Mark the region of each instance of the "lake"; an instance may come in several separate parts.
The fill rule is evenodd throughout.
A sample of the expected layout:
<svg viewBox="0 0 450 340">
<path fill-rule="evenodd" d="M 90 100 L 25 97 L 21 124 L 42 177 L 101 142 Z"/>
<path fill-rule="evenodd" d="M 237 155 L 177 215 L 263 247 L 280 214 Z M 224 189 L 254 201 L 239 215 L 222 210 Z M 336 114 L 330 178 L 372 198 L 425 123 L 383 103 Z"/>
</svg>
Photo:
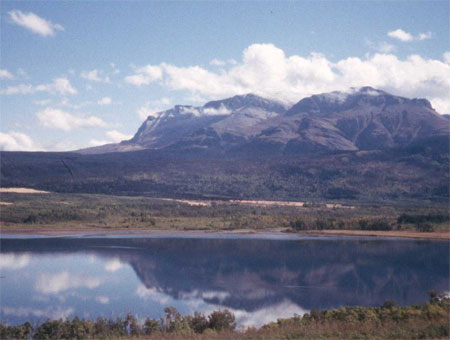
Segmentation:
<svg viewBox="0 0 450 340">
<path fill-rule="evenodd" d="M 427 290 L 449 292 L 449 242 L 416 240 L 346 237 L 302 237 L 295 235 L 193 235 L 189 236 L 163 235 L 125 237 L 121 236 L 26 237 L 1 235 L 0 282 L 1 322 L 15 324 L 29 321 L 36 323 L 51 318 L 80 317 L 89 318 L 122 316 L 129 312 L 140 318 L 164 316 L 164 307 L 174 306 L 183 314 L 191 314 L 195 311 L 209 313 L 214 310 L 229 309 L 235 314 L 239 325 L 260 326 L 281 317 L 291 317 L 294 313 L 302 314 L 314 308 L 322 309 L 356 305 L 378 306 L 387 300 L 394 300 L 400 305 L 422 303 L 428 301 Z"/>
</svg>

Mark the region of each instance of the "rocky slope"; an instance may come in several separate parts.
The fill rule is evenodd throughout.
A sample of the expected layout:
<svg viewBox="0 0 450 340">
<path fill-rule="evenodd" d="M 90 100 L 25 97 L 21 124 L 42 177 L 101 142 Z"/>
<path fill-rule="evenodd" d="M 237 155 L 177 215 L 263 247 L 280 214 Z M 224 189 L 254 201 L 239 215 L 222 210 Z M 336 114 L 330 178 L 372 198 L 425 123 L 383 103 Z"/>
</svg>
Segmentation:
<svg viewBox="0 0 450 340">
<path fill-rule="evenodd" d="M 150 115 L 132 139 L 121 143 L 80 150 L 79 153 L 99 153 L 148 149 L 162 149 L 171 152 L 196 152 L 196 150 L 206 150 L 213 152 L 237 154 L 296 154 L 314 152 L 374 150 L 408 147 L 424 143 L 442 146 L 448 143 L 450 127 L 448 120 L 437 113 L 426 99 L 410 99 L 392 95 L 386 92 L 368 87 L 364 87 L 343 92 L 334 92 L 315 95 L 301 100 L 289 109 L 282 104 L 250 94 L 207 103 L 203 107 L 183 106 L 177 105 L 172 109 L 158 113 L 155 117 Z"/>
</svg>

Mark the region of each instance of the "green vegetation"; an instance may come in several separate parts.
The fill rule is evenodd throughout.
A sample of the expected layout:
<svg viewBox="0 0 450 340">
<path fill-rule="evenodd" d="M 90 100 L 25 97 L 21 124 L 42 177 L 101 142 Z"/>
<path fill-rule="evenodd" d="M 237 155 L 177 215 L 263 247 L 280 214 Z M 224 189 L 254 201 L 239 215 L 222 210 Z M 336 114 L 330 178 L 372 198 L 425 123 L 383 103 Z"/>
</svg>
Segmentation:
<svg viewBox="0 0 450 340">
<path fill-rule="evenodd" d="M 3 187 L 28 187 L 56 192 L 180 198 L 189 199 L 252 199 L 300 201 L 349 200 L 353 202 L 377 203 L 396 202 L 402 200 L 448 202 L 449 192 L 449 151 L 434 150 L 426 147 L 404 150 L 395 150 L 322 153 L 273 157 L 230 158 L 223 155 L 175 154 L 145 150 L 141 151 L 94 155 L 81 155 L 73 153 L 44 153 L 2 152 L 0 159 L 1 164 L 0 179 Z"/>
<path fill-rule="evenodd" d="M 172 306 L 165 309 L 166 317 L 159 320 L 148 319 L 139 320 L 130 313 L 123 318 L 109 319 L 99 318 L 95 321 L 80 319 L 76 317 L 71 320 L 48 320 L 35 328 L 28 322 L 18 326 L 6 326 L 0 323 L 0 339 L 7 339 L 155 339 L 351 339 L 403 339 L 448 338 L 450 334 L 450 298 L 430 291 L 430 303 L 403 307 L 396 306 L 395 302 L 387 301 L 380 307 L 344 307 L 332 310 L 314 310 L 301 316 L 297 315 L 287 319 L 279 319 L 275 322 L 265 325 L 259 329 L 251 328 L 239 332 L 235 330 L 236 326 L 234 315 L 227 310 L 215 311 L 208 316 L 198 313 L 193 315 L 183 316 Z"/>
<path fill-rule="evenodd" d="M 278 229 L 299 231 L 333 229 L 338 230 L 349 229 L 358 230 L 449 231 L 449 212 L 446 204 L 430 203 L 423 202 L 419 205 L 401 202 L 395 205 L 348 205 L 342 204 L 337 206 L 327 205 L 323 203 L 305 203 L 304 207 L 286 206 L 267 206 L 242 204 L 219 200 L 203 201 L 201 205 L 192 205 L 175 200 L 153 198 L 88 194 L 65 194 L 59 193 L 35 194 L 1 193 L 1 200 L 5 205 L 1 205 L 0 224 L 11 229 L 30 229 L 51 228 L 56 230 L 73 229 L 92 229 L 99 228 L 108 230 L 121 229 L 162 230 L 229 230 L 244 229 L 259 230 Z"/>
<path fill-rule="evenodd" d="M 442 226 L 449 223 L 449 211 L 438 213 L 429 213 L 426 215 L 414 215 L 403 213 L 396 219 L 392 216 L 386 217 L 371 217 L 365 216 L 357 218 L 344 218 L 338 219 L 331 217 L 326 218 L 322 217 L 314 218 L 298 218 L 290 222 L 290 226 L 294 231 L 313 230 L 368 230 L 379 231 L 402 230 L 416 230 L 422 232 L 433 232 L 436 226 L 440 226 L 440 230 L 443 230 Z"/>
</svg>

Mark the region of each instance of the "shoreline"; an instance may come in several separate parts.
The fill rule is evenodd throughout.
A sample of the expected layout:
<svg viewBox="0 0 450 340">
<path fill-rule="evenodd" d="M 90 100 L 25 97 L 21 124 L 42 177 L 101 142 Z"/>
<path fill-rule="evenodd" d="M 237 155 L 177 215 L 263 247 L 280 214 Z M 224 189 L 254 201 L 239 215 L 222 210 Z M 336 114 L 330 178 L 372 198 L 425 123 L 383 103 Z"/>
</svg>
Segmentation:
<svg viewBox="0 0 450 340">
<path fill-rule="evenodd" d="M 354 236 L 375 238 L 379 237 L 390 238 L 424 239 L 431 240 L 445 240 L 450 241 L 450 232 L 425 232 L 403 231 L 376 231 L 354 230 L 310 230 L 298 232 L 293 232 L 288 229 L 279 228 L 269 229 L 244 229 L 222 230 L 215 230 L 189 229 L 185 230 L 163 229 L 143 229 L 135 228 L 125 229 L 121 228 L 81 227 L 73 227 L 61 229 L 48 227 L 31 228 L 29 227 L 25 228 L 9 227 L 2 226 L 0 229 L 0 237 L 3 235 L 28 235 L 51 236 L 79 236 L 84 235 L 88 236 L 101 235 L 111 236 L 114 235 L 122 236 L 133 235 L 139 236 L 152 235 L 215 235 L 269 235 L 316 236 Z"/>
</svg>

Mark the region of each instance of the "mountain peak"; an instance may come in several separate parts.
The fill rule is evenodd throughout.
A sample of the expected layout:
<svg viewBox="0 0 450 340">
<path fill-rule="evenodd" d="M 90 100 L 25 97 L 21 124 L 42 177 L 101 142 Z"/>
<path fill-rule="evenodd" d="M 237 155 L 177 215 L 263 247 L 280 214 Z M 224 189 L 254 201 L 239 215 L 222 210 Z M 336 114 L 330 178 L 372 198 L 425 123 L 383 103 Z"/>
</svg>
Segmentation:
<svg viewBox="0 0 450 340">
<path fill-rule="evenodd" d="M 286 111 L 286 107 L 282 104 L 280 102 L 264 98 L 254 94 L 249 93 L 242 95 L 236 95 L 230 98 L 225 99 L 221 100 L 211 101 L 207 103 L 202 107 L 205 109 L 214 109 L 225 108 L 231 111 L 235 111 L 247 108 L 260 108 L 277 113 L 283 113 Z"/>
</svg>

